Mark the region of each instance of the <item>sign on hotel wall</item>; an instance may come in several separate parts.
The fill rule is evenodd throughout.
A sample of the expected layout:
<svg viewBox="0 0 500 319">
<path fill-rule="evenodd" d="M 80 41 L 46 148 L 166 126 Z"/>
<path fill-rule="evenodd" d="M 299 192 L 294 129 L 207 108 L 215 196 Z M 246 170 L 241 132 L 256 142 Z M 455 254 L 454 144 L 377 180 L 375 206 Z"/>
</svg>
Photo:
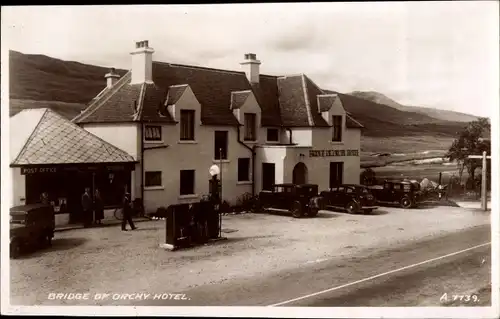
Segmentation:
<svg viewBox="0 0 500 319">
<path fill-rule="evenodd" d="M 309 157 L 332 157 L 351 156 L 359 156 L 359 150 L 310 150 L 309 153 Z"/>
</svg>

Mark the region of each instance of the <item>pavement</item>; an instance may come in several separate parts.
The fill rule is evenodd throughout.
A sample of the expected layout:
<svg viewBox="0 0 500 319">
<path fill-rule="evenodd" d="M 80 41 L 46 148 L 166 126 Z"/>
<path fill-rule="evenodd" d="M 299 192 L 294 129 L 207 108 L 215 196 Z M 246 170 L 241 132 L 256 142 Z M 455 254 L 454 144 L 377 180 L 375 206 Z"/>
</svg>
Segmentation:
<svg viewBox="0 0 500 319">
<path fill-rule="evenodd" d="M 264 298 L 266 302 L 277 302 L 336 284 L 342 280 L 351 281 L 389 270 L 399 266 L 454 250 L 469 237 L 471 245 L 484 239 L 475 232 L 464 234 L 475 227 L 485 227 L 481 233 L 490 226 L 490 213 L 456 207 L 435 207 L 416 209 L 384 208 L 367 215 L 353 215 L 337 212 L 321 211 L 316 218 L 295 219 L 291 217 L 271 214 L 248 214 L 223 216 L 222 228 L 227 240 L 174 252 L 162 250 L 159 245 L 165 242 L 165 221 L 144 221 L 136 231 L 122 232 L 119 226 L 78 229 L 57 233 L 50 248 L 28 254 L 10 262 L 11 290 L 11 303 L 19 305 L 110 305 L 130 302 L 139 304 L 145 300 L 114 300 L 110 299 L 70 300 L 55 300 L 48 297 L 56 293 L 87 293 L 91 296 L 128 293 L 163 294 L 186 292 L 209 287 L 226 287 L 212 293 L 217 294 L 227 290 L 226 296 L 235 295 L 239 282 L 248 282 L 240 290 L 251 289 L 245 297 L 250 302 L 264 302 L 255 297 L 259 289 L 275 297 Z M 271 291 L 272 286 L 292 275 L 290 282 L 300 282 L 299 287 L 291 288 L 281 285 L 279 298 Z M 440 244 L 446 235 L 456 234 L 457 245 Z M 296 279 L 316 268 L 317 279 Z M 271 277 L 269 287 L 261 284 Z M 202 303 L 213 301 L 196 299 Z M 412 246 L 427 241 L 418 247 Z M 338 272 L 330 271 L 333 266 Z"/>
</svg>

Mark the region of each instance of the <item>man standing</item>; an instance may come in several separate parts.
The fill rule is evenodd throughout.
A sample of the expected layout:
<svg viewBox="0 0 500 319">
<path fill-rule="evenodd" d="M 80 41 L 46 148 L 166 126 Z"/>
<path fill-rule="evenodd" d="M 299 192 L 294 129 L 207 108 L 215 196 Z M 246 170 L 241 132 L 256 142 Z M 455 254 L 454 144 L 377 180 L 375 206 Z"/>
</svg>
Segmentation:
<svg viewBox="0 0 500 319">
<path fill-rule="evenodd" d="M 136 228 L 133 222 L 132 217 L 131 197 L 129 193 L 127 191 L 124 196 L 123 203 L 123 217 L 121 227 L 122 231 L 127 231 L 126 227 L 127 223 L 128 222 L 132 230 L 136 229 Z"/>
<path fill-rule="evenodd" d="M 81 200 L 83 216 L 84 227 L 89 227 L 91 223 L 93 218 L 92 209 L 93 204 L 92 199 L 90 193 L 90 188 L 85 188 L 85 192 L 82 196 Z"/>
</svg>

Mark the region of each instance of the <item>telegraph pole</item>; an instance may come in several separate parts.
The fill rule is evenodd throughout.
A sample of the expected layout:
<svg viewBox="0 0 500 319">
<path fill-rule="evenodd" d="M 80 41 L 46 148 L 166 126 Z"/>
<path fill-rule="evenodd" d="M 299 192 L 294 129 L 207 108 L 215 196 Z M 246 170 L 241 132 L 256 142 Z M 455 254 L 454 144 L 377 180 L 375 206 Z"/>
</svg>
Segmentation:
<svg viewBox="0 0 500 319">
<path fill-rule="evenodd" d="M 491 156 L 487 156 L 487 154 L 485 150 L 482 155 L 469 155 L 468 158 L 473 159 L 482 159 L 482 163 L 481 194 L 481 209 L 486 211 L 487 209 L 487 175 L 486 177 L 487 171 L 487 159 L 491 159 Z"/>
</svg>

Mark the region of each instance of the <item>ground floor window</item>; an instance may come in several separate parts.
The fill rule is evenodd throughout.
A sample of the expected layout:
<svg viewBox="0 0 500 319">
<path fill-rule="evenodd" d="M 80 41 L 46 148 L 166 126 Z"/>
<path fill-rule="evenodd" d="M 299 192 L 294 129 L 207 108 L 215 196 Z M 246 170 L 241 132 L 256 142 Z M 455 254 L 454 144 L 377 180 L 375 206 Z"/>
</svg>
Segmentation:
<svg viewBox="0 0 500 319">
<path fill-rule="evenodd" d="M 249 181 L 250 179 L 250 158 L 239 158 L 238 161 L 238 181 Z"/>
<path fill-rule="evenodd" d="M 342 162 L 330 162 L 330 174 L 329 187 L 332 188 L 341 184 L 343 184 L 343 179 L 344 163 Z"/>
<path fill-rule="evenodd" d="M 181 170 L 180 173 L 180 195 L 191 195 L 195 193 L 194 191 L 195 185 L 195 170 Z"/>
<path fill-rule="evenodd" d="M 160 171 L 146 171 L 145 174 L 145 187 L 155 187 L 162 186 L 162 172 Z"/>
</svg>

